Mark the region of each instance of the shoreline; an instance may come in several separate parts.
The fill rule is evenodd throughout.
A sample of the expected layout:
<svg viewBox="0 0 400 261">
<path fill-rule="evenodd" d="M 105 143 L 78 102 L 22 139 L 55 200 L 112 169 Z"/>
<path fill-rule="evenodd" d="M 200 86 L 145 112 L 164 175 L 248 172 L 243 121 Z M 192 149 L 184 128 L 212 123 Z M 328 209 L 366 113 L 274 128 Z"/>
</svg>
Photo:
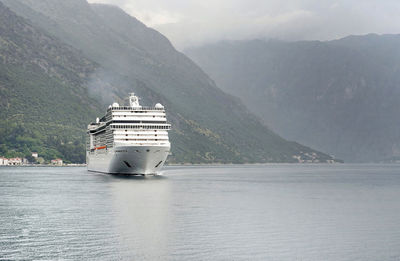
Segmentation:
<svg viewBox="0 0 400 261">
<path fill-rule="evenodd" d="M 386 162 L 354 163 L 343 163 L 339 162 L 331 163 L 317 162 L 319 163 L 204 163 L 192 164 L 188 163 L 178 164 L 167 164 L 163 167 L 212 167 L 235 166 L 264 166 L 285 165 L 289 166 L 296 165 L 304 166 L 309 165 L 317 166 L 319 165 L 323 166 L 330 165 L 400 165 L 400 162 Z M 4 167 L 86 167 L 88 164 L 67 164 L 60 166 L 56 165 L 40 164 L 27 164 L 23 165 L 0 165 L 0 168 Z"/>
<path fill-rule="evenodd" d="M 0 165 L 0 169 L 2 167 L 85 167 L 88 165 L 86 164 L 66 164 L 59 166 L 61 165 L 57 165 L 41 164 L 25 164 L 21 165 Z"/>
</svg>

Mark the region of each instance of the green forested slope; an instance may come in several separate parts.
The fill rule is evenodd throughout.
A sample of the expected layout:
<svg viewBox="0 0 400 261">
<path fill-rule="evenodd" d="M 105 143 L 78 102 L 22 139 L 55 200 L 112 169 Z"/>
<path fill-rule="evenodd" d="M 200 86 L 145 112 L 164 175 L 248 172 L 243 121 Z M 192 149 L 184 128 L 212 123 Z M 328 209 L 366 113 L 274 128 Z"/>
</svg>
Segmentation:
<svg viewBox="0 0 400 261">
<path fill-rule="evenodd" d="M 81 54 L 72 48 L 47 35 L 42 31 L 35 28 L 19 17 L 14 14 L 0 3 L 0 151 L 0 155 L 10 156 L 27 156 L 34 150 L 47 159 L 62 157 L 67 161 L 78 162 L 84 162 L 83 137 L 83 131 L 89 120 L 99 113 L 100 105 L 88 98 L 87 89 L 81 85 L 96 68 L 96 64 L 84 58 Z"/>
</svg>

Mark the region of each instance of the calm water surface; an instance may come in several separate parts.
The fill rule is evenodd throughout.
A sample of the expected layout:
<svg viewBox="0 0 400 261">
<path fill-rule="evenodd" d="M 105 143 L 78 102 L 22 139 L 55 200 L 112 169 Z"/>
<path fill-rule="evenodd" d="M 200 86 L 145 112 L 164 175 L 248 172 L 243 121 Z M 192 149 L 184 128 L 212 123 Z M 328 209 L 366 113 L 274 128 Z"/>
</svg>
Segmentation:
<svg viewBox="0 0 400 261">
<path fill-rule="evenodd" d="M 400 260 L 400 165 L 268 165 L 264 166 L 175 167 L 166 168 L 162 177 L 144 178 L 130 178 L 91 173 L 82 168 L 0 168 L 0 260 L 364 260 Z"/>
</svg>

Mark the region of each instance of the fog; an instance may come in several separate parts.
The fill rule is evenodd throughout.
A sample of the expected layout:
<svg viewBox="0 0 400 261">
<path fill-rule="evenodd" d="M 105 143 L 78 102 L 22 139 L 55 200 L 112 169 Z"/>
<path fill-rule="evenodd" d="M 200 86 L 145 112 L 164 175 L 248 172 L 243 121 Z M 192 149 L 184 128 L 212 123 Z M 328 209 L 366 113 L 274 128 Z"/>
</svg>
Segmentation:
<svg viewBox="0 0 400 261">
<path fill-rule="evenodd" d="M 330 40 L 353 34 L 382 33 L 400 33 L 400 2 L 392 0 L 380 1 L 367 0 L 363 1 L 349 0 L 328 1 L 312 0 L 290 0 L 286 1 L 272 0 L 223 0 L 215 1 L 193 0 L 170 0 L 166 1 L 154 0 L 89 0 L 90 3 L 104 3 L 116 5 L 137 18 L 145 24 L 158 30 L 169 38 L 178 49 L 195 46 L 222 40 L 244 40 L 258 38 L 272 38 L 284 40 Z"/>
</svg>

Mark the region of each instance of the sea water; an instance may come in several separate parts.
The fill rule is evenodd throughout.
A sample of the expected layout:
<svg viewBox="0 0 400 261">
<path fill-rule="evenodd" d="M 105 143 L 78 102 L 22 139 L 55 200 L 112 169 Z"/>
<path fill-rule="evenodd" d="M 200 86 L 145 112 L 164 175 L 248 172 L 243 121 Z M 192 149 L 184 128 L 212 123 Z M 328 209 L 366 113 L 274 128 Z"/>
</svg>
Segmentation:
<svg viewBox="0 0 400 261">
<path fill-rule="evenodd" d="M 166 167 L 162 176 L 148 178 L 116 176 L 86 172 L 86 168 L 66 167 L 0 167 L 0 260 L 336 260 L 400 260 L 400 165 L 291 165 L 271 165 Z"/>
</svg>

